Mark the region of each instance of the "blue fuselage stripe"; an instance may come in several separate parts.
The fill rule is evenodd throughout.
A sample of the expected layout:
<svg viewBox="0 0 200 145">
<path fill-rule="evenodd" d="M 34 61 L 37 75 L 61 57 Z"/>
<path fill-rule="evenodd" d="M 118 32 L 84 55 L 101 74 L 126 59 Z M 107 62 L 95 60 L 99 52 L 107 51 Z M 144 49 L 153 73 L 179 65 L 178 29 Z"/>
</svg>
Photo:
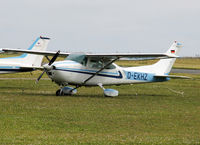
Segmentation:
<svg viewBox="0 0 200 145">
<path fill-rule="evenodd" d="M 65 71 L 79 73 L 83 74 L 87 74 L 92 75 L 96 73 L 89 72 L 79 71 L 73 70 L 59 69 L 56 68 L 55 70 Z M 105 77 L 116 78 L 120 79 L 123 78 L 122 73 L 119 71 L 118 70 L 119 75 L 118 76 L 114 75 L 98 74 L 97 75 L 97 76 L 101 76 Z"/>
</svg>

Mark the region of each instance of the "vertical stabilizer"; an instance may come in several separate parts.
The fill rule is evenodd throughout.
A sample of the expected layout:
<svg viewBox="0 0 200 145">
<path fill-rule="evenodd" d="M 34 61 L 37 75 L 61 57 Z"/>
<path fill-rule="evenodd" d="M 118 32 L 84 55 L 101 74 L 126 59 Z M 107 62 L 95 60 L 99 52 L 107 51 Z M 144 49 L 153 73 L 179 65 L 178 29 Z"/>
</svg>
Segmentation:
<svg viewBox="0 0 200 145">
<path fill-rule="evenodd" d="M 172 67 L 176 60 L 176 58 L 170 58 L 168 59 L 162 59 L 157 62 L 158 63 L 153 64 L 154 69 L 156 69 L 156 73 L 161 75 L 168 74 L 169 74 L 172 68 Z M 168 50 L 166 53 L 166 54 L 171 55 L 177 55 L 179 51 L 182 46 L 181 44 L 175 41 L 172 45 Z"/>
<path fill-rule="evenodd" d="M 33 66 L 41 66 L 42 61 L 44 56 L 42 55 L 40 55 L 28 54 L 25 53 L 21 56 L 24 57 L 24 60 L 26 64 Z M 28 50 L 44 51 L 45 51 L 48 45 L 50 38 L 44 37 L 40 37 L 36 39 L 36 41 L 32 44 Z"/>
<path fill-rule="evenodd" d="M 21 55 L 16 57 L 1 58 L 0 60 L 0 64 L 7 64 L 11 65 L 13 64 L 17 65 L 16 64 L 20 66 L 28 66 L 32 67 L 30 66 L 36 67 L 41 66 L 42 61 L 44 56 L 42 55 L 37 55 L 24 53 L 24 54 Z M 45 51 L 48 45 L 50 38 L 44 37 L 38 37 L 34 42 L 28 49 L 29 50 L 41 51 Z"/>
</svg>

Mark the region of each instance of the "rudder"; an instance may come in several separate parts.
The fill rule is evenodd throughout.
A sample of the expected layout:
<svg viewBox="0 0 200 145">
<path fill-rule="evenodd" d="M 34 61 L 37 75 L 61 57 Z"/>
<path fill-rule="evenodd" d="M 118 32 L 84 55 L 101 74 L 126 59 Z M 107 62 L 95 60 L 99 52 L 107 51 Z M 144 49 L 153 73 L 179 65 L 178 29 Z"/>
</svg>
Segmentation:
<svg viewBox="0 0 200 145">
<path fill-rule="evenodd" d="M 158 70 L 155 72 L 158 74 L 169 74 L 172 68 L 172 67 L 176 60 L 176 58 L 170 58 L 168 59 L 162 59 L 157 62 L 158 63 L 153 64 L 154 69 Z M 166 54 L 171 55 L 177 55 L 179 51 L 182 46 L 181 44 L 176 41 L 171 45 L 171 46 L 166 53 Z"/>
</svg>

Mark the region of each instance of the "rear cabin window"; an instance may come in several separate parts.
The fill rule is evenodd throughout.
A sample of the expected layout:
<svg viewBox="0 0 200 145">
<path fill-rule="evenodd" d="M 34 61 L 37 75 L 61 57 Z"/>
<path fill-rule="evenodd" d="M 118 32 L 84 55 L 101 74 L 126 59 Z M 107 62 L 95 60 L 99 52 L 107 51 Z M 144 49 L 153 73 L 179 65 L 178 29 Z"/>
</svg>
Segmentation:
<svg viewBox="0 0 200 145">
<path fill-rule="evenodd" d="M 90 60 L 89 67 L 92 68 L 103 68 L 103 65 L 101 61 L 99 60 Z"/>
</svg>

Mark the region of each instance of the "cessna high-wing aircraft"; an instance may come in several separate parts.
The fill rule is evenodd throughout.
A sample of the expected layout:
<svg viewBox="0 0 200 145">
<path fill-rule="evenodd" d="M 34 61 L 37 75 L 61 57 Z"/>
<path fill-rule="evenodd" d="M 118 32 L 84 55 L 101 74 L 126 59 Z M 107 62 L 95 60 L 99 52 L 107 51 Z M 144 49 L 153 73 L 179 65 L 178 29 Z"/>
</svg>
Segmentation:
<svg viewBox="0 0 200 145">
<path fill-rule="evenodd" d="M 76 89 L 82 86 L 99 86 L 103 89 L 104 95 L 110 97 L 114 96 L 118 96 L 118 91 L 113 89 L 105 89 L 104 86 L 109 85 L 116 85 L 127 84 L 142 83 L 159 82 L 168 81 L 169 79 L 175 77 L 186 78 L 188 77 L 169 75 L 172 67 L 176 59 L 177 55 L 176 55 L 181 47 L 181 44 L 175 41 L 170 48 L 166 53 L 134 53 L 112 54 L 81 54 L 60 52 L 44 51 L 27 50 L 11 49 L 3 49 L 3 51 L 7 51 L 28 53 L 41 55 L 45 55 L 48 59 L 49 63 L 37 68 L 39 69 L 43 69 L 43 72 L 36 81 L 39 81 L 43 74 L 46 72 L 50 79 L 62 87 L 56 92 L 56 95 L 71 95 L 76 93 L 77 91 Z M 117 60 L 123 58 L 131 58 L 137 60 L 160 59 L 158 62 L 152 65 L 133 67 L 121 67 L 113 63 Z M 66 60 L 60 61 L 55 61 L 58 56 L 67 56 Z M 66 86 L 68 85 L 74 85 L 74 88 Z M 51 60 L 47 56 L 53 56 Z"/>
<path fill-rule="evenodd" d="M 25 72 L 32 71 L 36 68 L 40 67 L 42 62 L 43 56 L 36 55 L 34 54 L 29 54 L 25 53 L 19 56 L 14 57 L 0 58 L 0 74 L 5 73 L 10 73 Z M 45 37 L 38 37 L 35 41 L 28 49 L 29 50 L 41 51 L 45 51 L 47 47 L 48 43 L 50 39 Z"/>
</svg>

